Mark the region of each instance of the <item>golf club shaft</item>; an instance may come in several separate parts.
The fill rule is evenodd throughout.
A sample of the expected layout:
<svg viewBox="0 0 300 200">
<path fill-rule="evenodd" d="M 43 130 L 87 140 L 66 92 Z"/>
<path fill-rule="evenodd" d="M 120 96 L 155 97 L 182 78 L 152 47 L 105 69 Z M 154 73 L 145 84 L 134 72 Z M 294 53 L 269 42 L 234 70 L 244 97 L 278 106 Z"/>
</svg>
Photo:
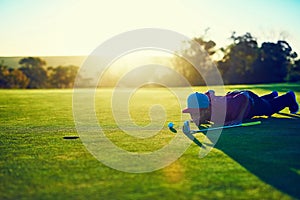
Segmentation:
<svg viewBox="0 0 300 200">
<path fill-rule="evenodd" d="M 204 132 L 212 130 L 216 130 L 229 128 L 238 127 L 245 126 L 249 126 L 261 124 L 261 121 L 257 121 L 253 122 L 243 123 L 240 124 L 232 125 L 217 127 L 210 128 L 199 130 L 191 130 L 192 135 L 194 133 Z"/>
</svg>

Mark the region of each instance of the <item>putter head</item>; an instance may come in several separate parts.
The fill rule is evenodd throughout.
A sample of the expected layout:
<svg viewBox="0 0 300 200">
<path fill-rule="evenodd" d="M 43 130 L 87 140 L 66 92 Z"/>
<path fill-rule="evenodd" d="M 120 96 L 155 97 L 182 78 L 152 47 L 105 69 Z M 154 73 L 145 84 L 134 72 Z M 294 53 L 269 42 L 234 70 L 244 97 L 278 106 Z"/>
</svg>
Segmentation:
<svg viewBox="0 0 300 200">
<path fill-rule="evenodd" d="M 185 121 L 183 126 L 182 129 L 183 133 L 190 139 L 193 141 L 194 140 L 194 136 L 191 134 L 190 127 L 188 119 L 187 121 Z"/>
<path fill-rule="evenodd" d="M 184 122 L 182 130 L 185 134 L 189 134 L 190 132 L 190 128 L 189 121 L 188 120 Z"/>
</svg>

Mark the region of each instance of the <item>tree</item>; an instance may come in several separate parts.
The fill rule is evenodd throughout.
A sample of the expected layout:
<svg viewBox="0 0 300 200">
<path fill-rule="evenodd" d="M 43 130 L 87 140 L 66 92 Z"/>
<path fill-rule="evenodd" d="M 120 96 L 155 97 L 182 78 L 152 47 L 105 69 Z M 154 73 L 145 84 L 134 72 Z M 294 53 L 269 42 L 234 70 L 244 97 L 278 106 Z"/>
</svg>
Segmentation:
<svg viewBox="0 0 300 200">
<path fill-rule="evenodd" d="M 47 73 L 45 69 L 46 61 L 42 60 L 41 58 L 35 57 L 28 57 L 20 60 L 19 63 L 21 66 L 19 69 L 26 75 L 29 80 L 29 84 L 28 84 L 27 88 L 46 88 L 47 86 Z"/>
<path fill-rule="evenodd" d="M 266 83 L 281 82 L 285 81 L 289 77 L 288 74 L 297 55 L 286 41 L 279 40 L 277 43 L 267 42 L 262 43 L 261 47 L 259 48 L 256 40 L 250 33 L 240 36 L 235 36 L 235 31 L 231 37 L 234 42 L 225 49 L 223 49 L 224 55 L 223 59 L 219 61 L 218 66 L 223 76 L 224 81 L 226 84 L 255 83 Z"/>
<path fill-rule="evenodd" d="M 7 76 L 9 73 L 7 66 L 5 66 L 3 60 L 0 65 L 0 88 L 7 88 Z"/>
<path fill-rule="evenodd" d="M 59 66 L 55 68 L 49 66 L 48 71 L 49 77 L 48 82 L 50 87 L 59 88 L 71 88 L 74 86 L 74 82 L 78 71 L 79 67 L 75 66 Z"/>
<path fill-rule="evenodd" d="M 288 70 L 288 72 L 287 81 L 291 82 L 295 82 L 300 81 L 300 59 L 297 60 L 296 59 L 292 65 L 291 64 Z"/>
<path fill-rule="evenodd" d="M 202 36 L 197 38 L 194 38 L 190 41 L 186 41 L 185 45 L 181 51 L 177 53 L 183 57 L 175 56 L 171 59 L 175 70 L 182 75 L 189 81 L 191 85 L 205 85 L 204 78 L 208 78 L 211 68 L 211 60 L 209 56 L 213 55 L 216 51 L 215 49 L 216 43 L 211 40 L 205 41 Z M 196 64 L 200 66 L 200 69 L 196 70 L 194 67 L 189 61 L 191 61 Z M 202 73 L 199 74 L 198 70 Z"/>
<path fill-rule="evenodd" d="M 17 69 L 12 69 L 10 72 L 8 81 L 9 83 L 9 88 L 27 88 L 29 83 L 29 79 L 27 77 L 21 70 Z"/>
<path fill-rule="evenodd" d="M 9 68 L 1 63 L 0 66 L 0 88 L 25 88 L 28 86 L 29 80 L 19 69 L 15 69 Z"/>
<path fill-rule="evenodd" d="M 257 41 L 249 32 L 241 36 L 236 36 L 234 31 L 230 38 L 233 40 L 233 43 L 226 48 L 222 48 L 224 56 L 222 60 L 218 62 L 218 67 L 221 72 L 225 84 L 251 83 L 253 81 L 254 73 L 253 68 L 253 64 L 257 58 L 259 51 Z"/>
<path fill-rule="evenodd" d="M 253 68 L 256 75 L 256 82 L 264 83 L 279 82 L 284 82 L 288 76 L 288 72 L 293 62 L 297 55 L 292 49 L 288 43 L 289 42 L 279 40 L 277 43 L 267 42 L 263 43 L 260 49 L 259 56 L 254 65 Z"/>
</svg>

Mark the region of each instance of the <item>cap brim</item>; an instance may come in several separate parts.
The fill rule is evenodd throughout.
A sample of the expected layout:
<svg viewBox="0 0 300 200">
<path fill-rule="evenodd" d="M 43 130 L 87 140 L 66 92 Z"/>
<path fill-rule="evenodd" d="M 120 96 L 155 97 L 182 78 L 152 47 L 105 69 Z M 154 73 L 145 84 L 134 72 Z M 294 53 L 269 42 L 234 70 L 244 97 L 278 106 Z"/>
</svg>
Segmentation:
<svg viewBox="0 0 300 200">
<path fill-rule="evenodd" d="M 190 113 L 190 110 L 192 109 L 186 108 L 182 110 L 182 113 Z"/>
<path fill-rule="evenodd" d="M 198 108 L 186 108 L 182 110 L 182 113 L 188 113 L 195 112 L 199 112 L 200 109 Z"/>
</svg>

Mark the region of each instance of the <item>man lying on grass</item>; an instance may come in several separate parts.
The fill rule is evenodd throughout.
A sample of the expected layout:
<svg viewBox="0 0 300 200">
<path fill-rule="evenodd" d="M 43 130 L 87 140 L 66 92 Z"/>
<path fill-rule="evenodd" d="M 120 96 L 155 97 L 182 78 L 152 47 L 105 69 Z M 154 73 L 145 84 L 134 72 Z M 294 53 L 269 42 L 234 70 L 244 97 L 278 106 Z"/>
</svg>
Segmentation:
<svg viewBox="0 0 300 200">
<path fill-rule="evenodd" d="M 210 123 L 212 110 L 218 113 L 218 109 L 220 109 L 226 105 L 226 113 L 224 126 L 225 125 L 241 124 L 244 119 L 250 119 L 255 116 L 264 116 L 262 115 L 270 116 L 278 112 L 287 107 L 288 107 L 291 113 L 294 114 L 298 112 L 299 108 L 296 98 L 295 93 L 292 91 L 288 92 L 282 96 L 278 96 L 278 92 L 274 91 L 271 93 L 260 97 L 254 93 L 248 90 L 239 90 L 227 93 L 225 96 L 216 96 L 214 90 L 210 90 L 204 94 L 196 92 L 190 95 L 187 100 L 188 107 L 181 112 L 185 113 L 189 113 L 193 121 L 198 127 L 202 124 Z M 215 123 L 222 123 L 220 122 L 214 122 Z"/>
</svg>

